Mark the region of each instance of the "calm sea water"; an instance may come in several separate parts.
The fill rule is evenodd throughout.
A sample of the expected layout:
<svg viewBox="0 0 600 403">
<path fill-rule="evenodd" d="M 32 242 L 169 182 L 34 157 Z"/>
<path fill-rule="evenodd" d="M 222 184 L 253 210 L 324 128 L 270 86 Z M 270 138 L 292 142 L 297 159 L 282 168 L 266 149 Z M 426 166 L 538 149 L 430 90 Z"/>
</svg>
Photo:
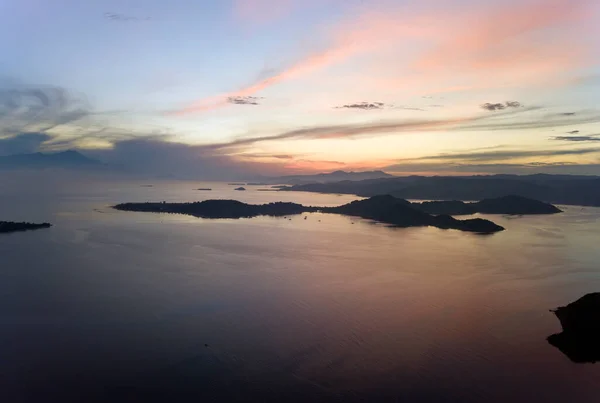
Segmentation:
<svg viewBox="0 0 600 403">
<path fill-rule="evenodd" d="M 598 234 L 600 230 L 600 208 L 565 207 L 565 214 L 535 217 L 486 216 L 508 229 L 491 237 L 429 228 L 397 229 L 347 217 L 318 214 L 292 217 L 210 221 L 183 216 L 111 211 L 110 204 L 128 201 L 192 201 L 210 198 L 231 198 L 254 203 L 284 200 L 314 205 L 339 205 L 355 199 L 351 196 L 256 191 L 262 186 L 247 186 L 247 192 L 237 192 L 228 184 L 177 182 L 105 182 L 77 183 L 64 180 L 17 181 L 0 178 L 0 220 L 50 221 L 56 225 L 52 229 L 0 236 L 0 394 L 6 402 L 108 402 L 201 401 L 300 402 L 333 401 L 397 402 L 598 402 L 599 365 L 574 363 L 546 342 L 546 337 L 561 330 L 558 322 L 548 310 L 600 289 Z M 192 190 L 211 186 L 212 192 Z"/>
</svg>

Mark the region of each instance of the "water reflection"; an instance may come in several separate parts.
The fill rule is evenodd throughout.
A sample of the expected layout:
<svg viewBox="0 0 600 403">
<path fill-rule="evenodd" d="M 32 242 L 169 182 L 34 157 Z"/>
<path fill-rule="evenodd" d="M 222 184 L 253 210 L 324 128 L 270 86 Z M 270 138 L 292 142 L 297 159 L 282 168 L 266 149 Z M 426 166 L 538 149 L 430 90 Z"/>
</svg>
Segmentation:
<svg viewBox="0 0 600 403">
<path fill-rule="evenodd" d="M 49 221 L 57 224 L 47 231 L 0 237 L 0 386 L 7 401 L 153 401 L 183 401 L 190 396 L 210 401 L 246 401 L 493 402 L 596 402 L 600 367 L 575 365 L 542 339 L 561 328 L 547 309 L 599 289 L 597 236 L 600 209 L 567 207 L 564 214 L 550 217 L 492 218 L 508 230 L 489 238 L 430 228 L 397 229 L 336 215 L 316 214 L 303 217 L 213 221 L 180 216 L 114 212 L 107 205 L 130 200 L 190 201 L 219 194 L 192 190 L 206 186 L 217 190 L 218 184 L 154 183 L 152 189 L 129 183 L 87 183 L 78 189 L 57 185 L 29 186 L 23 194 L 9 184 L 0 188 L 0 208 L 6 218 Z M 351 196 L 285 193 L 286 200 L 311 205 L 344 204 Z M 220 198 L 244 197 L 247 202 L 277 201 L 280 192 L 234 192 L 224 186 Z"/>
</svg>

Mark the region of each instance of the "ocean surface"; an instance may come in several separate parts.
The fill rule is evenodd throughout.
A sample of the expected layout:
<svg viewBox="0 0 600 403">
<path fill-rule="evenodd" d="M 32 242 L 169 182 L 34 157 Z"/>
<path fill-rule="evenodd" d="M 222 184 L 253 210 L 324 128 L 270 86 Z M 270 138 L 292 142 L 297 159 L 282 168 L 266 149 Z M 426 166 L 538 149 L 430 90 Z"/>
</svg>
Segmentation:
<svg viewBox="0 0 600 403">
<path fill-rule="evenodd" d="M 233 220 L 206 220 L 185 216 L 113 211 L 110 204 L 143 201 L 193 201 L 214 198 L 230 198 L 253 203 L 289 201 L 312 205 L 338 205 L 357 199 L 353 196 L 257 191 L 265 186 L 248 186 L 244 193 L 225 183 L 122 181 L 19 180 L 0 177 L 0 220 L 50 221 L 52 229 L 0 235 L 0 395 L 5 402 L 475 402 L 600 402 L 600 364 L 575 364 L 545 340 L 561 327 L 549 310 L 600 289 L 600 208 L 566 206 L 560 215 L 524 217 L 484 216 L 507 228 L 504 232 L 488 236 L 430 228 L 397 229 L 354 218 L 325 214 Z"/>
</svg>

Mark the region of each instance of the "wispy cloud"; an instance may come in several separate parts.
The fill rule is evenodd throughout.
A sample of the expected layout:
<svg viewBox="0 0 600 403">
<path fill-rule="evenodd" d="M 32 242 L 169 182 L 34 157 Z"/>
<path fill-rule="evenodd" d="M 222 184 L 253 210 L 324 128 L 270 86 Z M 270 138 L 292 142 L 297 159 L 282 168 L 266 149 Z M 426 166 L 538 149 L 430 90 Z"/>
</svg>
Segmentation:
<svg viewBox="0 0 600 403">
<path fill-rule="evenodd" d="M 334 107 L 334 109 L 345 109 L 364 110 L 366 111 L 377 110 L 391 109 L 398 110 L 424 111 L 425 110 L 422 108 L 407 106 L 397 106 L 389 103 L 377 102 L 362 102 L 358 103 L 346 104 Z"/>
<path fill-rule="evenodd" d="M 49 86 L 45 87 L 25 86 L 0 87 L 0 118 L 2 122 L 0 129 L 0 134 L 8 135 L 23 132 L 42 132 L 51 130 L 59 126 L 82 120 L 90 115 L 90 109 L 88 103 L 81 97 L 77 97 L 62 88 Z"/>
<path fill-rule="evenodd" d="M 233 97 L 228 97 L 227 102 L 232 104 L 241 105 L 259 105 L 259 100 L 263 99 L 262 97 L 246 96 L 231 96 Z"/>
<path fill-rule="evenodd" d="M 237 156 L 241 158 L 256 159 L 269 159 L 286 160 L 290 160 L 301 157 L 301 155 L 293 154 L 266 153 L 255 153 L 245 152 Z"/>
<path fill-rule="evenodd" d="M 343 105 L 334 107 L 336 109 L 348 109 L 369 110 L 379 110 L 384 109 L 391 106 L 381 102 L 359 102 L 361 103 L 347 104 Z"/>
<path fill-rule="evenodd" d="M 415 174 L 432 175 L 462 175 L 485 174 L 516 174 L 523 175 L 541 173 L 583 175 L 600 175 L 600 164 L 575 164 L 571 162 L 535 163 L 471 163 L 465 164 L 458 162 L 454 163 L 442 162 L 420 162 L 416 163 L 405 163 L 390 165 L 382 168 L 387 172 L 399 175 Z"/>
<path fill-rule="evenodd" d="M 425 109 L 416 107 L 404 106 L 396 106 L 395 109 L 409 110 L 414 111 L 425 111 Z"/>
<path fill-rule="evenodd" d="M 513 149 L 455 153 L 441 154 L 425 156 L 411 161 L 433 161 L 437 160 L 461 162 L 487 162 L 512 160 L 525 157 L 530 158 L 565 156 L 595 154 L 600 153 L 600 148 L 597 147 L 593 148 L 561 149 L 548 149 L 526 150 Z"/>
<path fill-rule="evenodd" d="M 238 148 L 244 146 L 249 146 L 261 142 L 286 140 L 295 139 L 324 139 L 345 138 L 369 136 L 380 135 L 387 133 L 399 133 L 408 131 L 431 130 L 438 128 L 446 127 L 463 122 L 463 119 L 451 119 L 447 120 L 408 120 L 358 124 L 346 124 L 326 126 L 316 126 L 292 130 L 268 136 L 241 138 L 228 142 L 205 145 L 206 148 L 217 149 Z"/>
<path fill-rule="evenodd" d="M 600 141 L 600 135 L 588 135 L 586 136 L 557 136 L 550 138 L 553 140 L 561 141 L 576 142 L 596 142 Z"/>
<path fill-rule="evenodd" d="M 538 107 L 525 107 L 507 111 L 503 111 L 496 114 L 489 114 L 443 119 L 401 119 L 378 122 L 356 123 L 323 126 L 319 125 L 286 131 L 271 135 L 255 137 L 245 137 L 222 143 L 209 144 L 204 147 L 215 149 L 237 149 L 263 142 L 302 139 L 309 140 L 347 138 L 369 137 L 385 135 L 395 135 L 406 133 L 444 131 L 472 131 L 521 130 L 569 126 L 574 124 L 593 123 L 600 122 L 600 113 L 582 114 L 576 117 L 557 117 L 535 116 L 528 119 L 507 120 L 506 117 L 513 117 L 538 110 Z"/>
<path fill-rule="evenodd" d="M 503 110 L 507 108 L 518 108 L 522 106 L 520 102 L 514 101 L 508 101 L 504 103 L 486 103 L 481 105 L 482 109 L 490 111 L 494 111 Z"/>
<path fill-rule="evenodd" d="M 144 21 L 148 21 L 152 18 L 148 17 L 144 17 L 142 18 L 124 14 L 111 12 L 105 12 L 104 14 L 104 18 L 112 21 L 121 22 L 131 22 Z"/>
</svg>

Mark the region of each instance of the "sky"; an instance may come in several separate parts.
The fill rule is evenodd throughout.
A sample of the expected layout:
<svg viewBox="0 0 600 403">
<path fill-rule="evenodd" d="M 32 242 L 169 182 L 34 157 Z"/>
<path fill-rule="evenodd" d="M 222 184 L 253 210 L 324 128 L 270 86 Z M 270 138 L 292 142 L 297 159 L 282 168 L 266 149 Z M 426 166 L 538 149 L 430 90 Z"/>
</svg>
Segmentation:
<svg viewBox="0 0 600 403">
<path fill-rule="evenodd" d="M 508 0 L 501 2 L 482 0 L 168 0 L 0 0 L 0 156 L 33 152 L 54 152 L 72 148 L 111 164 L 127 165 L 140 171 L 210 179 L 257 175 L 276 175 L 351 170 L 381 169 L 396 174 L 455 175 L 481 173 L 563 173 L 600 174 L 600 4 L 594 0 Z"/>
</svg>

